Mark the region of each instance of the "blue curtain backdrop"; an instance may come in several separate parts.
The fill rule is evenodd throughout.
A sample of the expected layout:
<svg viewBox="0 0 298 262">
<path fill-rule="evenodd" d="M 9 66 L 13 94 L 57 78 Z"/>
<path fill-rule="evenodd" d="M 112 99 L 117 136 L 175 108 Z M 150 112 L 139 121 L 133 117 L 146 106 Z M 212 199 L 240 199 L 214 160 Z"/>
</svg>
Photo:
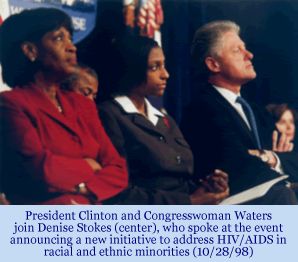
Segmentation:
<svg viewBox="0 0 298 262">
<path fill-rule="evenodd" d="M 180 122 L 182 109 L 189 101 L 194 91 L 192 86 L 194 86 L 191 80 L 189 52 L 192 38 L 196 29 L 203 24 L 212 20 L 227 19 L 237 22 L 241 27 L 241 36 L 246 42 L 248 49 L 254 53 L 254 64 L 258 75 L 257 79 L 247 84 L 244 90 L 245 95 L 259 104 L 264 105 L 273 102 L 279 103 L 286 102 L 298 108 L 298 1 L 293 0 L 172 0 L 162 0 L 165 19 L 162 29 L 163 46 L 167 60 L 167 66 L 171 76 L 164 98 L 164 104 L 168 112 Z M 101 88 L 108 87 L 110 81 L 108 75 L 112 75 L 114 66 L 109 64 L 110 56 L 108 52 L 108 39 L 126 30 L 122 20 L 122 0 L 102 0 L 98 2 L 99 13 L 97 25 L 92 35 L 80 44 L 80 59 L 96 68 L 100 75 Z"/>
</svg>

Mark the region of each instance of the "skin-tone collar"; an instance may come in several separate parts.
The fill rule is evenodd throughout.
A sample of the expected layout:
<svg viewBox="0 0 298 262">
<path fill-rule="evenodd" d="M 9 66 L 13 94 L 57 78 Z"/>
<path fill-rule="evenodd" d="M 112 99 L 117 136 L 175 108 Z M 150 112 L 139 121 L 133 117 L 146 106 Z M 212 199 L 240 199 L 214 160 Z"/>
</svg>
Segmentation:
<svg viewBox="0 0 298 262">
<path fill-rule="evenodd" d="M 34 83 L 48 95 L 50 99 L 54 99 L 56 98 L 57 88 L 59 88 L 59 83 L 50 79 L 43 74 L 39 73 L 38 72 L 35 76 L 35 79 Z"/>
<path fill-rule="evenodd" d="M 145 103 L 145 98 L 144 96 L 139 94 L 136 92 L 133 92 L 127 96 L 131 99 L 131 100 L 139 112 L 145 116 L 147 115 Z"/>
</svg>

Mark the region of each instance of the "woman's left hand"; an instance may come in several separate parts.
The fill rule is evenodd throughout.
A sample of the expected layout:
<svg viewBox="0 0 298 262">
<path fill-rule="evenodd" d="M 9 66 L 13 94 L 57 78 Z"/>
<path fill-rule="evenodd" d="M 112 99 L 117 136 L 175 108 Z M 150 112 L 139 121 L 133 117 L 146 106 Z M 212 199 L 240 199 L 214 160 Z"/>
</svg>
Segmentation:
<svg viewBox="0 0 298 262">
<path fill-rule="evenodd" d="M 228 182 L 228 174 L 222 171 L 223 170 L 216 169 L 211 175 L 207 176 L 207 177 L 202 183 L 204 187 L 205 188 L 210 192 L 215 192 L 213 193 L 220 192 L 224 192 L 228 190 L 229 189 Z"/>
<path fill-rule="evenodd" d="M 87 162 L 94 172 L 97 172 L 101 170 L 102 168 L 101 164 L 96 161 L 96 160 L 89 158 L 87 158 L 83 159 Z"/>
</svg>

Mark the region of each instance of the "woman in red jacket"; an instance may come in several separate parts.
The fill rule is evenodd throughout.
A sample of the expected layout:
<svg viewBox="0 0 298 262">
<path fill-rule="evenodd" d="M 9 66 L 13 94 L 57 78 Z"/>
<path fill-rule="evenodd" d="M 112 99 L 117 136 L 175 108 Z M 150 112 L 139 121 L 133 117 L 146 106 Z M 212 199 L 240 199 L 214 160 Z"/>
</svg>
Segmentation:
<svg viewBox="0 0 298 262">
<path fill-rule="evenodd" d="M 3 72 L 3 80 L 14 89 L 0 94 L 1 148 L 1 188 L 6 194 L 12 204 L 94 204 L 101 203 L 117 195 L 127 187 L 127 173 L 126 164 L 114 148 L 106 134 L 98 117 L 94 103 L 88 99 L 75 93 L 60 90 L 59 85 L 68 75 L 72 74 L 77 66 L 76 49 L 72 42 L 72 27 L 70 17 L 57 9 L 38 8 L 24 11 L 8 18 L 0 28 L 0 56 Z"/>
</svg>

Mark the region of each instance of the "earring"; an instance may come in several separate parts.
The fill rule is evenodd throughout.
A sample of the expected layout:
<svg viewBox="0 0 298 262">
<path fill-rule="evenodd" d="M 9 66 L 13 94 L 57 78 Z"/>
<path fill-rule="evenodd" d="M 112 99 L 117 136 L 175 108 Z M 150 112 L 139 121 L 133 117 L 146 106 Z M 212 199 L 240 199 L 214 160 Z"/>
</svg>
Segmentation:
<svg viewBox="0 0 298 262">
<path fill-rule="evenodd" d="M 36 58 L 32 56 L 31 58 L 30 56 L 30 61 L 33 62 L 37 59 Z"/>
</svg>

